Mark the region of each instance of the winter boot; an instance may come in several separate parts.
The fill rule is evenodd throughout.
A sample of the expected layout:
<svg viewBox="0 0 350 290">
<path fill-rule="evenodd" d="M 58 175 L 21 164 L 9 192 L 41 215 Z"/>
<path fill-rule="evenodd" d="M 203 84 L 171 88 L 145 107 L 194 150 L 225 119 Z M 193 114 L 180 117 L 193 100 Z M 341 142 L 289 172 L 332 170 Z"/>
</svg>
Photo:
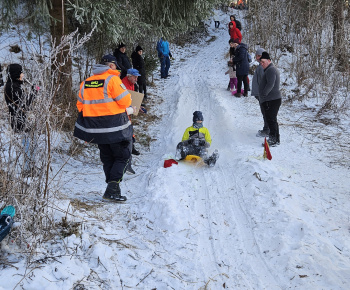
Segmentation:
<svg viewBox="0 0 350 290">
<path fill-rule="evenodd" d="M 112 181 L 108 183 L 106 190 L 103 196 L 103 199 L 108 200 L 114 202 L 123 202 L 127 200 L 127 198 L 126 197 L 121 195 L 121 191 L 120 188 L 119 183 L 115 181 Z"/>
<path fill-rule="evenodd" d="M 218 150 L 215 150 L 211 156 L 207 159 L 204 161 L 206 165 L 207 164 L 209 167 L 213 167 L 216 163 L 216 162 L 219 157 L 219 155 Z"/>
<path fill-rule="evenodd" d="M 238 93 L 234 94 L 235 97 L 240 98 L 241 97 L 241 93 Z"/>
<path fill-rule="evenodd" d="M 134 175 L 136 173 L 133 169 L 131 165 L 131 164 L 130 160 L 129 162 L 126 169 L 126 173 L 130 175 Z"/>
<path fill-rule="evenodd" d="M 262 130 L 258 130 L 258 134 L 257 132 L 256 137 L 268 137 L 269 135 L 269 131 Z"/>
<path fill-rule="evenodd" d="M 280 144 L 276 137 L 270 136 L 267 140 L 267 142 L 269 146 L 270 147 L 274 147 Z"/>
<path fill-rule="evenodd" d="M 133 143 L 132 148 L 132 154 L 135 155 L 140 155 L 140 153 L 135 147 Z"/>
</svg>

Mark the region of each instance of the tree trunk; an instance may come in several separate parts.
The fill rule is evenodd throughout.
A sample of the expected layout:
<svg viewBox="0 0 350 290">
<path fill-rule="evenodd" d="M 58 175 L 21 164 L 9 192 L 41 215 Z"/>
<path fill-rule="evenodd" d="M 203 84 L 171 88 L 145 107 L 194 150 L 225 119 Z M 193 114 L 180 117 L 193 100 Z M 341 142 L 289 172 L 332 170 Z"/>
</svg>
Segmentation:
<svg viewBox="0 0 350 290">
<path fill-rule="evenodd" d="M 59 92 L 54 99 L 59 103 L 67 104 L 73 102 L 72 95 L 73 97 L 72 88 L 72 62 L 71 58 L 69 54 L 69 47 L 62 47 L 57 55 L 57 59 L 53 59 L 53 63 L 52 64 L 53 68 L 53 72 L 58 70 L 58 74 L 52 76 L 54 77 L 55 91 Z M 60 45 L 62 36 L 69 34 L 69 28 L 66 15 L 65 8 L 65 0 L 52 0 L 51 2 L 52 6 L 50 8 L 50 15 L 52 18 L 50 28 L 52 38 L 53 42 L 56 47 Z"/>
<path fill-rule="evenodd" d="M 344 47 L 345 43 L 344 44 L 345 38 L 345 29 L 344 25 L 345 17 L 344 13 L 345 11 L 345 1 L 343 0 L 339 0 L 337 1 L 333 1 L 332 19 L 333 21 L 333 49 L 334 55 L 338 63 L 338 68 L 342 68 L 346 67 L 346 57 L 345 50 L 341 49 Z"/>
</svg>

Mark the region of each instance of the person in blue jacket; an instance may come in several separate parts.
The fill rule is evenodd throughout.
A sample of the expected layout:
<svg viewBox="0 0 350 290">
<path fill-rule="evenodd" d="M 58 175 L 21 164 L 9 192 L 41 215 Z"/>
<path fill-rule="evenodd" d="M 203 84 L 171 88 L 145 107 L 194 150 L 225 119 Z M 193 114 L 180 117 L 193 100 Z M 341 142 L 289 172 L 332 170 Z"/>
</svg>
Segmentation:
<svg viewBox="0 0 350 290">
<path fill-rule="evenodd" d="M 170 64 L 170 57 L 172 57 L 169 46 L 169 42 L 164 38 L 161 38 L 157 46 L 158 56 L 160 60 L 161 64 L 161 78 L 166 78 L 170 75 L 167 73 L 169 72 Z"/>
</svg>

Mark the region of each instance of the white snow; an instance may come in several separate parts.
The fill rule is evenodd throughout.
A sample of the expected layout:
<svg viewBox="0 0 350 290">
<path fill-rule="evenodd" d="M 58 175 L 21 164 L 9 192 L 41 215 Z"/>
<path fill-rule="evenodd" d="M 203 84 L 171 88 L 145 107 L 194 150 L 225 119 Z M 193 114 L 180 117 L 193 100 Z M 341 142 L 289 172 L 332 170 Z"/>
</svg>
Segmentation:
<svg viewBox="0 0 350 290">
<path fill-rule="evenodd" d="M 29 264 L 18 258 L 15 247 L 6 238 L 2 243 L 2 252 L 15 263 L 3 267 L 0 273 L 0 289 L 257 289 L 349 289 L 350 282 L 349 171 L 349 147 L 339 145 L 349 144 L 349 116 L 345 113 L 342 120 L 328 126 L 313 120 L 314 110 L 307 110 L 304 104 L 282 104 L 278 118 L 280 123 L 281 145 L 271 148 L 272 160 L 263 160 L 263 139 L 255 136 L 258 129 L 262 129 L 262 119 L 258 103 L 254 97 L 234 98 L 226 89 L 229 78 L 225 75 L 229 37 L 226 29 L 228 15 L 222 15 L 221 28 L 215 30 L 213 21 L 209 22 L 211 35 L 216 37 L 215 41 L 204 41 L 196 45 L 189 45 L 182 48 L 171 45 L 175 59 L 172 63 L 169 79 L 156 79 L 156 88 L 149 88 L 153 98 L 164 98 L 162 103 L 147 110 L 161 116 L 161 120 L 149 126 L 149 134 L 155 139 L 149 151 L 133 157 L 136 176 L 126 176 L 121 186 L 123 193 L 129 198 L 125 204 L 109 204 L 101 200 L 105 187 L 103 171 L 96 148 L 91 148 L 91 153 L 69 160 L 63 171 L 62 202 L 55 206 L 67 209 L 68 200 L 89 204 L 90 208 L 77 207 L 71 212 L 75 216 L 68 216 L 70 221 L 81 222 L 80 236 L 71 236 L 44 244 Z M 215 167 L 211 168 L 193 166 L 182 162 L 169 168 L 163 168 L 164 160 L 172 157 L 185 129 L 192 124 L 192 112 L 202 110 L 204 117 L 204 124 L 210 131 L 213 141 L 210 150 L 219 149 L 220 157 Z M 276 66 L 281 70 L 281 80 L 288 79 L 290 87 L 284 87 L 289 92 L 293 85 L 282 59 Z M 56 154 L 55 167 L 59 169 L 63 162 Z M 310 107 L 316 108 L 321 105 L 314 102 Z"/>
</svg>

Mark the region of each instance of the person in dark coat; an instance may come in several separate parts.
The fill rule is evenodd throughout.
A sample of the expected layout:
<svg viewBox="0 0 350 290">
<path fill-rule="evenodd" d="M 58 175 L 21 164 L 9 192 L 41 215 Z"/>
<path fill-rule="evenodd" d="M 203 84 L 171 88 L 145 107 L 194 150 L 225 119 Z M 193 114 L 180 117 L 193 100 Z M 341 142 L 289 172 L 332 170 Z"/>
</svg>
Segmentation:
<svg viewBox="0 0 350 290">
<path fill-rule="evenodd" d="M 240 30 L 241 31 L 242 29 L 241 22 L 237 20 L 236 21 L 236 17 L 235 15 L 231 15 L 230 17 L 230 21 L 234 21 L 236 25 L 236 28 Z"/>
<path fill-rule="evenodd" d="M 138 86 L 138 91 L 139 93 L 143 93 L 145 99 L 147 98 L 146 81 L 146 77 L 145 62 L 142 56 L 143 52 L 143 51 L 142 47 L 138 45 L 135 50 L 132 54 L 131 56 L 133 67 L 133 68 L 138 70 L 140 75 L 137 80 Z"/>
<path fill-rule="evenodd" d="M 24 174 L 33 174 L 35 170 L 35 151 L 36 145 L 31 132 L 30 127 L 26 125 L 27 112 L 30 108 L 35 96 L 35 91 L 39 90 L 39 87 L 33 85 L 31 94 L 25 94 L 22 87 L 24 76 L 23 70 L 21 64 L 10 64 L 7 69 L 7 79 L 4 92 L 5 100 L 7 104 L 10 116 L 10 123 L 12 128 L 15 133 L 24 133 L 22 137 L 22 142 L 24 153 Z"/>
<path fill-rule="evenodd" d="M 236 49 L 235 51 L 235 55 L 233 59 L 233 63 L 236 65 L 237 85 L 237 93 L 233 96 L 237 97 L 241 97 L 241 94 L 242 80 L 244 84 L 244 91 L 243 96 L 247 97 L 248 96 L 249 86 L 248 80 L 249 68 L 248 53 L 248 49 L 247 45 L 243 43 L 239 43 L 239 39 L 235 39 L 233 45 Z"/>
<path fill-rule="evenodd" d="M 126 76 L 127 72 L 128 69 L 132 68 L 132 66 L 128 57 L 126 53 L 126 47 L 124 43 L 120 43 L 116 49 L 115 50 L 113 54 L 116 57 L 117 61 L 117 68 L 121 70 L 120 79 L 122 79 Z"/>
<path fill-rule="evenodd" d="M 34 97 L 34 92 L 28 95 L 24 94 L 22 87 L 23 81 L 24 76 L 22 66 L 19 64 L 10 64 L 7 69 L 7 79 L 4 92 L 5 100 L 7 104 L 10 115 L 11 121 L 11 127 L 16 133 L 24 131 L 26 118 L 26 113 L 30 106 L 32 102 Z"/>
<path fill-rule="evenodd" d="M 278 112 L 281 105 L 282 96 L 279 88 L 280 84 L 280 74 L 277 68 L 273 64 L 268 53 L 265 50 L 260 57 L 260 63 L 264 70 L 264 73 L 259 84 L 259 101 L 264 108 L 266 120 L 270 129 L 268 141 L 269 146 L 275 146 L 280 144 L 279 123 L 278 125 L 277 118 Z"/>
</svg>

